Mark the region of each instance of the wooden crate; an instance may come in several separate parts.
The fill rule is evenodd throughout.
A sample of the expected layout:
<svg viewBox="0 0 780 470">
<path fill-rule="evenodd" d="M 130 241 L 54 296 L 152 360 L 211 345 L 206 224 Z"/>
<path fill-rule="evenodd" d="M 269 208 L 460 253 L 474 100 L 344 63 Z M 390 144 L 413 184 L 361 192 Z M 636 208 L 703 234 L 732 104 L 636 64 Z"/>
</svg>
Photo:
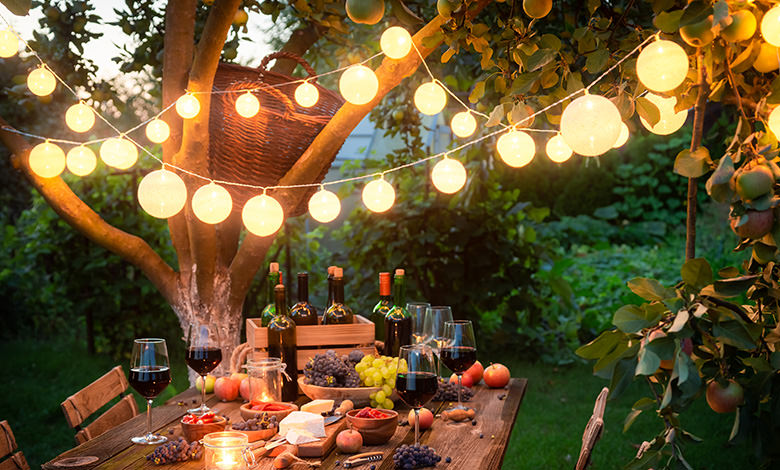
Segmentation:
<svg viewBox="0 0 780 470">
<path fill-rule="evenodd" d="M 307 362 L 316 355 L 332 349 L 338 354 L 347 354 L 353 350 L 358 349 L 367 354 L 377 354 L 374 344 L 375 334 L 375 324 L 361 315 L 354 315 L 355 322 L 351 324 L 296 326 L 297 357 L 298 369 L 302 371 Z M 251 358 L 258 359 L 268 357 L 268 339 L 267 328 L 261 326 L 261 318 L 251 318 L 246 320 L 247 341 L 252 351 Z"/>
</svg>

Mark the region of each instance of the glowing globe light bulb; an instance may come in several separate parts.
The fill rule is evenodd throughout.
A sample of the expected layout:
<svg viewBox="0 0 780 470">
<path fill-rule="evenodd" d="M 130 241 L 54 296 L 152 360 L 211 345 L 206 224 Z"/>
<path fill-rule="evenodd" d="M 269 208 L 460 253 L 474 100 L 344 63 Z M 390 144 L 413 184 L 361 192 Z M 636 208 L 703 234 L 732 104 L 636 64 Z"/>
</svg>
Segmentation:
<svg viewBox="0 0 780 470">
<path fill-rule="evenodd" d="M 145 132 L 147 137 L 151 142 L 159 144 L 165 142 L 169 138 L 170 134 L 170 128 L 168 124 L 164 121 L 158 118 L 155 118 L 147 124 Z"/>
<path fill-rule="evenodd" d="M 48 141 L 37 145 L 30 151 L 28 162 L 31 170 L 37 175 L 43 178 L 52 178 L 60 175 L 66 166 L 66 158 L 64 152 L 59 146 Z"/>
<path fill-rule="evenodd" d="M 247 201 L 242 211 L 242 219 L 244 224 L 248 231 L 257 236 L 263 237 L 270 236 L 281 228 L 284 220 L 284 212 L 282 206 L 273 198 L 265 194 L 251 198 Z"/>
<path fill-rule="evenodd" d="M 370 182 L 363 188 L 362 195 L 362 200 L 365 206 L 372 212 L 381 213 L 385 212 L 391 208 L 395 199 L 395 191 L 391 184 L 383 179 L 378 179 Z"/>
<path fill-rule="evenodd" d="M 216 224 L 225 220 L 230 214 L 232 210 L 232 198 L 229 192 L 223 187 L 212 182 L 200 187 L 194 194 L 191 203 L 193 212 L 196 217 L 203 222 L 209 224 Z"/>
<path fill-rule="evenodd" d="M 640 120 L 644 127 L 655 134 L 662 135 L 668 135 L 673 133 L 680 129 L 684 124 L 687 118 L 688 110 L 683 110 L 675 113 L 674 108 L 677 101 L 675 97 L 666 98 L 661 96 L 648 93 L 645 97 L 654 104 L 656 105 L 660 113 L 660 119 L 655 125 L 651 126 L 645 119 L 640 117 Z"/>
<path fill-rule="evenodd" d="M 447 194 L 453 194 L 462 188 L 465 184 L 467 177 L 466 169 L 460 161 L 445 157 L 433 167 L 431 174 L 433 185 L 440 191 Z"/>
<path fill-rule="evenodd" d="M 535 143 L 532 137 L 525 132 L 519 131 L 513 129 L 499 137 L 497 144 L 497 150 L 502 160 L 508 165 L 515 168 L 523 167 L 533 160 L 536 150 Z"/>
<path fill-rule="evenodd" d="M 143 210 L 153 217 L 163 219 L 172 217 L 181 211 L 186 203 L 187 197 L 186 187 L 183 181 L 176 173 L 163 169 L 150 172 L 144 177 L 139 184 L 138 189 L 138 200 Z"/>
<path fill-rule="evenodd" d="M 366 104 L 375 98 L 379 85 L 378 79 L 373 70 L 363 65 L 352 65 L 344 71 L 339 81 L 339 90 L 343 97 L 349 102 L 356 105 L 361 105 Z"/>
<path fill-rule="evenodd" d="M 688 56 L 683 48 L 675 42 L 666 40 L 657 40 L 643 49 L 636 60 L 636 70 L 638 78 L 644 86 L 653 91 L 662 92 L 673 90 L 683 83 L 689 69 Z"/>
<path fill-rule="evenodd" d="M 19 41 L 16 35 L 11 31 L 7 29 L 2 29 L 4 30 L 0 30 L 0 58 L 8 58 L 13 56 L 18 53 L 19 47 Z"/>
<path fill-rule="evenodd" d="M 618 139 L 613 146 L 613 148 L 619 148 L 623 146 L 627 141 L 630 135 L 629 127 L 623 122 L 620 128 L 620 133 Z"/>
<path fill-rule="evenodd" d="M 414 103 L 420 112 L 427 115 L 433 115 L 437 114 L 443 110 L 447 102 L 447 98 L 445 90 L 439 84 L 433 81 L 420 85 L 416 91 L 414 97 Z"/>
<path fill-rule="evenodd" d="M 189 93 L 186 93 L 177 100 L 175 107 L 178 114 L 185 119 L 191 119 L 197 116 L 200 111 L 200 104 L 198 99 L 193 95 Z"/>
<path fill-rule="evenodd" d="M 546 145 L 546 153 L 550 160 L 557 163 L 562 163 L 568 161 L 571 157 L 573 153 L 572 149 L 568 146 L 562 136 L 558 134 L 549 139 Z"/>
<path fill-rule="evenodd" d="M 565 108 L 561 117 L 560 131 L 567 144 L 575 152 L 584 156 L 599 156 L 610 150 L 618 138 L 622 122 L 620 114 L 613 102 L 603 96 L 587 94 L 574 100 Z"/>
<path fill-rule="evenodd" d="M 762 19 L 760 29 L 761 29 L 761 33 L 765 41 L 776 47 L 780 47 L 780 5 L 776 5 L 765 13 Z"/>
<path fill-rule="evenodd" d="M 451 129 L 456 136 L 463 138 L 470 136 L 475 132 L 477 126 L 477 122 L 473 115 L 470 111 L 464 111 L 455 114 L 451 121 Z"/>
<path fill-rule="evenodd" d="M 81 133 L 86 132 L 91 129 L 95 121 L 95 117 L 94 113 L 90 107 L 83 103 L 78 103 L 68 108 L 65 118 L 67 126 L 73 131 Z"/>
<path fill-rule="evenodd" d="M 101 159 L 109 166 L 119 169 L 127 169 L 134 165 L 138 158 L 138 152 L 136 147 L 132 142 L 122 137 L 117 138 L 110 138 L 103 142 L 99 150 Z"/>
<path fill-rule="evenodd" d="M 238 97 L 235 103 L 236 112 L 243 117 L 248 118 L 255 116 L 259 112 L 260 106 L 259 100 L 250 92 L 247 91 Z"/>
<path fill-rule="evenodd" d="M 380 47 L 385 55 L 392 59 L 402 59 L 409 53 L 412 47 L 412 39 L 410 33 L 404 28 L 398 26 L 394 26 L 387 29 L 382 35 L 380 39 Z"/>
<path fill-rule="evenodd" d="M 774 109 L 772 111 L 769 115 L 767 124 L 772 133 L 774 133 L 776 137 L 780 135 L 780 105 Z"/>
<path fill-rule="evenodd" d="M 79 176 L 84 176 L 88 175 L 96 168 L 97 158 L 94 152 L 89 148 L 83 145 L 79 145 L 69 150 L 66 157 L 66 165 L 68 170 L 73 174 Z"/>
<path fill-rule="evenodd" d="M 341 209 L 341 204 L 337 195 L 323 188 L 319 191 L 312 195 L 308 203 L 309 212 L 312 217 L 319 222 L 326 223 L 333 221 L 338 217 Z"/>
<path fill-rule="evenodd" d="M 314 106 L 319 101 L 319 92 L 317 87 L 307 81 L 305 81 L 296 88 L 294 95 L 296 102 L 301 106 L 307 108 Z"/>
<path fill-rule="evenodd" d="M 27 81 L 28 87 L 32 93 L 38 96 L 46 96 L 52 93 L 56 87 L 56 79 L 52 72 L 42 66 L 32 71 L 28 76 Z"/>
</svg>

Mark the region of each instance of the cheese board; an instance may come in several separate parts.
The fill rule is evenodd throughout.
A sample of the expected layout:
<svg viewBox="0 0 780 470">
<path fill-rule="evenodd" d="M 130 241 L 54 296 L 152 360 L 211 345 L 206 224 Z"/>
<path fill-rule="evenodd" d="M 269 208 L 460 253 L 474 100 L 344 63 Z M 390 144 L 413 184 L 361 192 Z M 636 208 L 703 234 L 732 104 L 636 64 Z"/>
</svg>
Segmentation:
<svg viewBox="0 0 780 470">
<path fill-rule="evenodd" d="M 328 455 L 335 445 L 336 438 L 339 432 L 347 428 L 347 422 L 344 418 L 324 427 L 325 431 L 326 437 L 314 442 L 298 445 L 298 457 L 320 457 Z"/>
</svg>

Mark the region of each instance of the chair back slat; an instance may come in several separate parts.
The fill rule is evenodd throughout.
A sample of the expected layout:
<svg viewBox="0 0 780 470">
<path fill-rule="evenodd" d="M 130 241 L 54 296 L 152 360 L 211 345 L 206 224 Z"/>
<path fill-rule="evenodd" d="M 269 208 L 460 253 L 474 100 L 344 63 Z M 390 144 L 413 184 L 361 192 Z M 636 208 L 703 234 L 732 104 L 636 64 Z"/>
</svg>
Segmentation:
<svg viewBox="0 0 780 470">
<path fill-rule="evenodd" d="M 577 470 L 585 470 L 590 464 L 590 459 L 593 449 L 600 438 L 602 434 L 604 426 L 603 418 L 606 406 L 606 402 L 609 392 L 608 388 L 604 387 L 598 396 L 595 403 L 593 414 L 590 418 L 586 426 L 583 434 L 581 450 L 575 468 Z"/>
<path fill-rule="evenodd" d="M 8 458 L 0 462 L 0 470 L 30 470 L 29 464 L 21 451 L 14 454 Z"/>
<path fill-rule="evenodd" d="M 122 399 L 84 428 L 87 440 L 91 439 L 124 422 L 138 414 L 137 403 L 132 395 L 125 395 Z"/>
<path fill-rule="evenodd" d="M 0 436 L 0 459 L 1 459 L 7 456 L 17 449 L 17 445 L 12 431 L 9 424 L 6 420 L 0 421 L 0 433 L 2 433 L 2 436 Z"/>
</svg>

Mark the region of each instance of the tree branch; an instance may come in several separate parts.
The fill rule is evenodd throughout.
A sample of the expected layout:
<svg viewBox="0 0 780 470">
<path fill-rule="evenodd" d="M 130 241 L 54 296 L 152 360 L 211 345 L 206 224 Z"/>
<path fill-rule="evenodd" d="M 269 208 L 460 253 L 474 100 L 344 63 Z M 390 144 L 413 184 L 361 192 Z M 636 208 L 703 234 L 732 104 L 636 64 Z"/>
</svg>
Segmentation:
<svg viewBox="0 0 780 470">
<path fill-rule="evenodd" d="M 709 88 L 704 60 L 704 55 L 700 47 L 697 50 L 697 62 L 698 76 L 697 83 L 698 91 L 697 100 L 694 107 L 694 118 L 690 150 L 694 153 L 701 145 L 703 133 L 703 125 L 707 99 L 709 92 Z M 696 232 L 696 216 L 697 194 L 698 187 L 696 178 L 688 178 L 687 205 L 686 236 L 686 244 L 685 257 L 686 261 L 695 258 Z"/>
<path fill-rule="evenodd" d="M 177 274 L 144 240 L 121 230 L 109 224 L 74 194 L 67 184 L 60 178 L 41 178 L 31 172 L 28 161 L 30 146 L 24 138 L 17 134 L 4 130 L 3 127 L 11 128 L 4 119 L 0 118 L 0 141 L 13 153 L 12 160 L 14 167 L 22 170 L 27 178 L 59 216 L 76 230 L 94 242 L 115 253 L 140 269 L 151 281 L 161 293 L 169 304 L 174 305 L 178 301 L 177 284 Z"/>
<path fill-rule="evenodd" d="M 312 23 L 304 27 L 295 30 L 286 44 L 282 47 L 281 52 L 290 52 L 302 57 L 306 52 L 321 36 L 326 29 L 320 25 Z M 285 75 L 291 75 L 298 64 L 296 61 L 289 59 L 278 59 L 270 71 Z"/>
</svg>

